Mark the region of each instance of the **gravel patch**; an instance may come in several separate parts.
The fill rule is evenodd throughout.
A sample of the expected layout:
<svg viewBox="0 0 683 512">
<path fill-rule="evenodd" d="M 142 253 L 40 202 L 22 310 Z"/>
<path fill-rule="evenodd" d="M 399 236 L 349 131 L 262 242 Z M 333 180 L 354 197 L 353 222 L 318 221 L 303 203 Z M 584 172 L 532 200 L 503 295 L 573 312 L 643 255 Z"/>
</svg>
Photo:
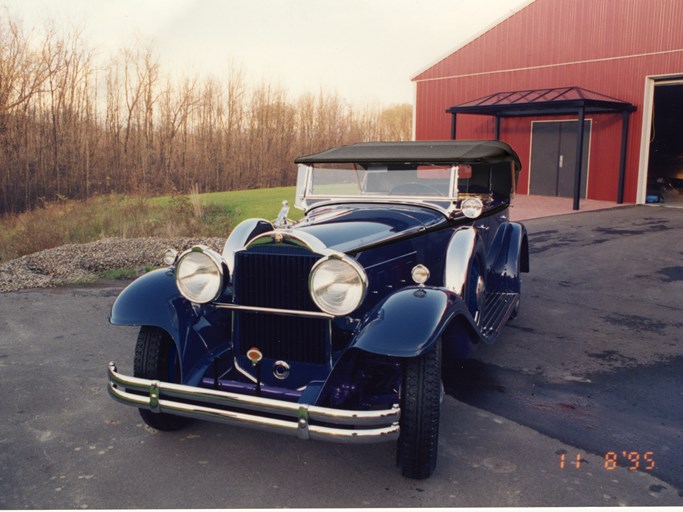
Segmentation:
<svg viewBox="0 0 683 512">
<path fill-rule="evenodd" d="M 145 266 L 163 266 L 163 256 L 168 247 L 181 251 L 200 244 L 221 252 L 225 241 L 221 238 L 163 238 L 149 237 L 132 239 L 124 238 L 108 238 L 85 244 L 71 244 L 49 249 L 25 256 L 0 264 L 0 292 L 7 292 L 30 288 L 42 288 L 67 284 L 95 282 L 99 277 L 97 273 L 114 269 L 136 269 L 142 272 Z"/>
</svg>

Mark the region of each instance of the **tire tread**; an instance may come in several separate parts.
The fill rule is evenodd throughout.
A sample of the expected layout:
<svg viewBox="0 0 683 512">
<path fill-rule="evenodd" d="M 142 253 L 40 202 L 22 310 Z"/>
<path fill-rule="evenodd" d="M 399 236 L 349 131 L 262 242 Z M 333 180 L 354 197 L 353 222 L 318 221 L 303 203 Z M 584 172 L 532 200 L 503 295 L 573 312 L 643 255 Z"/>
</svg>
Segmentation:
<svg viewBox="0 0 683 512">
<path fill-rule="evenodd" d="M 140 330 L 136 343 L 134 361 L 134 377 L 163 381 L 168 381 L 168 370 L 170 354 L 173 341 L 167 333 L 161 329 L 144 325 Z M 180 430 L 192 421 L 188 418 L 164 413 L 156 413 L 146 409 L 138 409 L 141 417 L 146 424 L 158 430 L 167 431 Z"/>
<path fill-rule="evenodd" d="M 441 392 L 441 349 L 440 342 L 434 350 L 420 357 L 410 361 L 406 365 L 404 380 L 404 392 L 401 421 L 401 432 L 398 443 L 398 459 L 404 476 L 415 479 L 424 479 L 430 477 L 436 466 L 438 447 Z"/>
</svg>

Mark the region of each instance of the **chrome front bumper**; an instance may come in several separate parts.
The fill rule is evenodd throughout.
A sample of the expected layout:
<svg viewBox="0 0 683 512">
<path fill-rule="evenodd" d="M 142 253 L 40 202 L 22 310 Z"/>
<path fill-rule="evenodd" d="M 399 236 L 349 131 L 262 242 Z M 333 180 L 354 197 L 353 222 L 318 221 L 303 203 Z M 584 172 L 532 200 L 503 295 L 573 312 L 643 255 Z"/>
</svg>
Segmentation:
<svg viewBox="0 0 683 512">
<path fill-rule="evenodd" d="M 372 443 L 396 440 L 399 435 L 399 424 L 400 408 L 396 404 L 391 409 L 363 411 L 357 411 L 327 408 L 228 392 L 170 383 L 128 376 L 118 373 L 114 363 L 108 363 L 109 393 L 114 399 L 124 404 L 161 413 L 166 413 L 293 435 L 299 438 L 346 443 Z"/>
</svg>

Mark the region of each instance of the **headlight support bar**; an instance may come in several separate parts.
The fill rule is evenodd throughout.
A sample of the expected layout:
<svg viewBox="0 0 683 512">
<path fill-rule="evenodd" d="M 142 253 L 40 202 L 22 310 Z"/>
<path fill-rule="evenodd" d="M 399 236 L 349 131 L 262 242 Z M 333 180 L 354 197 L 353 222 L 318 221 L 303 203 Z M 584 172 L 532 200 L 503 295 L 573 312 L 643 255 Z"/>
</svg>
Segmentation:
<svg viewBox="0 0 683 512">
<path fill-rule="evenodd" d="M 328 313 L 323 312 L 307 311 L 295 310 L 248 306 L 226 303 L 217 303 L 213 305 L 217 308 L 222 309 L 253 312 L 282 315 L 287 316 L 293 316 L 314 318 L 331 319 L 335 318 L 335 316 Z"/>
</svg>

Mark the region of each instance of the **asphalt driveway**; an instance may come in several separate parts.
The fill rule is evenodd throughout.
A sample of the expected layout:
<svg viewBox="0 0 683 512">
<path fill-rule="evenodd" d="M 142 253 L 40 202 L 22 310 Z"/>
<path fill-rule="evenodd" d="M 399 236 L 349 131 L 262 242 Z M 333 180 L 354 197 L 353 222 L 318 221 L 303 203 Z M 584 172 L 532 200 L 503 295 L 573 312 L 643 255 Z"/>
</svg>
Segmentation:
<svg viewBox="0 0 683 512">
<path fill-rule="evenodd" d="M 524 276 L 521 316 L 505 328 L 495 345 L 482 347 L 473 360 L 449 367 L 441 428 L 439 463 L 434 477 L 424 481 L 407 480 L 396 470 L 394 445 L 349 446 L 300 441 L 276 435 L 199 422 L 178 433 L 161 433 L 144 426 L 135 410 L 117 404 L 106 395 L 106 363 L 114 359 L 123 371 L 131 371 L 136 329 L 109 326 L 108 311 L 123 284 L 0 293 L 0 508 L 179 508 L 556 506 L 683 505 L 683 349 L 680 333 L 683 322 L 683 210 L 643 207 L 623 208 L 530 220 L 531 273 Z"/>
</svg>

